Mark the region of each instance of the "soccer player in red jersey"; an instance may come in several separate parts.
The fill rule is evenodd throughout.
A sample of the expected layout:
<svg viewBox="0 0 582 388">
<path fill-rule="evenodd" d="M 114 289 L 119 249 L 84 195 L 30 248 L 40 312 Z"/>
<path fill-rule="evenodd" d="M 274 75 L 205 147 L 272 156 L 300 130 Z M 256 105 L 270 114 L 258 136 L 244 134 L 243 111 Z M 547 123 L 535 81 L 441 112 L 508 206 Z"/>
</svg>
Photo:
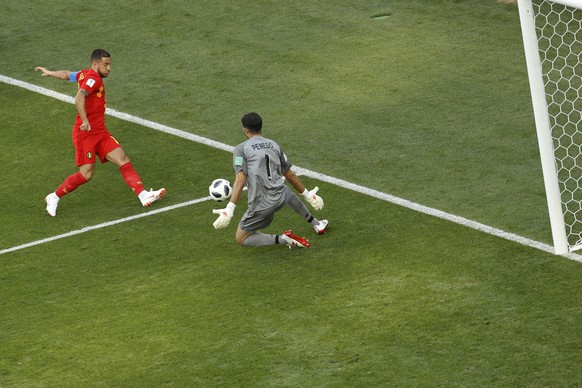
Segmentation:
<svg viewBox="0 0 582 388">
<path fill-rule="evenodd" d="M 78 172 L 66 178 L 56 191 L 46 196 L 45 200 L 47 213 L 51 216 L 55 216 L 59 200 L 65 195 L 70 193 L 80 186 L 88 182 L 93 176 L 95 169 L 96 158 L 99 157 L 101 163 L 111 162 L 117 165 L 127 185 L 133 190 L 140 200 L 143 206 L 149 206 L 166 194 L 165 188 L 154 190 L 146 191 L 138 174 L 121 146 L 107 130 L 105 124 L 105 115 L 106 101 L 103 80 L 110 74 L 111 60 L 111 55 L 103 49 L 97 49 L 91 53 L 91 68 L 77 72 L 71 72 L 66 70 L 52 71 L 40 66 L 34 69 L 42 72 L 42 76 L 49 76 L 59 79 L 78 83 L 78 91 L 75 97 L 75 102 L 77 114 L 72 134 L 72 139 L 76 152 L 76 163 L 79 168 Z"/>
</svg>

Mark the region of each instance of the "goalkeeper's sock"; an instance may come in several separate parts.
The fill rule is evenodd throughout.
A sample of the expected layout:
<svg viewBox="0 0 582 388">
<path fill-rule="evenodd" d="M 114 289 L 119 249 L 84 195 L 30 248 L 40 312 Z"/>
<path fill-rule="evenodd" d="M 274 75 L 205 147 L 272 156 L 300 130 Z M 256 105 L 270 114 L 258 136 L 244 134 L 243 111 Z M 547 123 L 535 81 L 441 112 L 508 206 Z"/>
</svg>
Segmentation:
<svg viewBox="0 0 582 388">
<path fill-rule="evenodd" d="M 88 182 L 80 172 L 76 172 L 78 173 L 73 174 L 66 178 L 63 182 L 57 189 L 55 192 L 58 197 L 60 198 L 65 195 L 72 192 L 80 186 Z"/>
<path fill-rule="evenodd" d="M 289 201 L 288 204 L 295 212 L 301 216 L 308 222 L 313 226 L 318 224 L 318 220 L 314 218 L 303 202 L 297 196 L 293 194 L 293 195 Z"/>
<path fill-rule="evenodd" d="M 255 247 L 271 245 L 277 244 L 280 236 L 274 235 L 269 235 L 257 232 L 246 238 L 244 242 L 244 246 L 251 247 Z"/>
<path fill-rule="evenodd" d="M 144 187 L 141 181 L 141 179 L 137 172 L 135 171 L 133 166 L 131 162 L 128 162 L 120 167 L 119 169 L 127 185 L 133 190 L 135 194 L 139 196 L 140 193 L 144 191 Z"/>
<path fill-rule="evenodd" d="M 307 222 L 310 223 L 311 226 L 314 227 L 318 225 L 319 225 L 320 221 L 311 215 L 310 216 L 309 218 L 306 218 Z"/>
</svg>

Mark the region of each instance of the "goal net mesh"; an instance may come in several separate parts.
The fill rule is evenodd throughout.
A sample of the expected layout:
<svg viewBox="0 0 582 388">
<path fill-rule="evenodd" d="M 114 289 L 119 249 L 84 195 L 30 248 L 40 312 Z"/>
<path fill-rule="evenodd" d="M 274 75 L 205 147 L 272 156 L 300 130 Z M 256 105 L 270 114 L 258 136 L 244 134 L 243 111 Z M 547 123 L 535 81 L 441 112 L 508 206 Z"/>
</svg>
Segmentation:
<svg viewBox="0 0 582 388">
<path fill-rule="evenodd" d="M 582 10 L 545 0 L 533 0 L 533 6 L 537 37 L 547 104 L 556 165 L 568 243 L 571 247 L 582 244 Z"/>
</svg>

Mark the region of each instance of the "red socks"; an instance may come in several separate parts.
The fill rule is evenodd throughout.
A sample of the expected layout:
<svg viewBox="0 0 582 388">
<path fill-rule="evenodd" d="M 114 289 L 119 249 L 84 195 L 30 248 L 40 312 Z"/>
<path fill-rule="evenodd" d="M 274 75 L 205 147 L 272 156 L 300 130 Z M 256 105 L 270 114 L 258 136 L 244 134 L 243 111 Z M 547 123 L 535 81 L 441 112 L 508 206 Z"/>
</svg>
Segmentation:
<svg viewBox="0 0 582 388">
<path fill-rule="evenodd" d="M 138 174 L 134 169 L 132 164 L 129 162 L 120 167 L 120 171 L 127 185 L 138 195 L 145 189 Z M 60 198 L 65 195 L 72 192 L 80 186 L 88 182 L 79 171 L 78 172 L 66 178 L 64 182 L 59 186 L 55 193 Z"/>
<path fill-rule="evenodd" d="M 65 179 L 65 180 L 58 188 L 55 192 L 58 197 L 60 198 L 65 195 L 73 191 L 83 184 L 87 183 L 87 181 L 80 172 L 78 172 Z"/>
<path fill-rule="evenodd" d="M 139 176 L 136 171 L 135 171 L 131 162 L 129 162 L 120 167 L 120 171 L 127 185 L 133 190 L 136 195 L 139 195 L 143 190 L 144 192 L 144 187 Z"/>
</svg>

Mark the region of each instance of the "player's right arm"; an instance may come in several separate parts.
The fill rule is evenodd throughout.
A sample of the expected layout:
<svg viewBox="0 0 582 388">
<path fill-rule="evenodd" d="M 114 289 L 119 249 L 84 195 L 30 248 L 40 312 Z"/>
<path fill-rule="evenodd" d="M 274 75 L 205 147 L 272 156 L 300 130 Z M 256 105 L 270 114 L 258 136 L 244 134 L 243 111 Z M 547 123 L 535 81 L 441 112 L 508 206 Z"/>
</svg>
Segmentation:
<svg viewBox="0 0 582 388">
<path fill-rule="evenodd" d="M 230 201 L 224 209 L 214 209 L 213 212 L 215 214 L 219 214 L 219 216 L 212 225 L 217 229 L 222 229 L 227 227 L 233 217 L 235 209 L 241 194 L 246 183 L 246 174 L 242 171 L 236 172 L 236 174 L 232 189 L 233 189 L 232 195 Z"/>
<path fill-rule="evenodd" d="M 44 67 L 40 66 L 39 66 L 35 68 L 35 71 L 40 71 L 43 73 L 40 75 L 47 77 L 52 77 L 63 80 L 67 81 L 71 80 L 71 74 L 77 74 L 66 70 L 64 70 L 52 71 Z"/>
<path fill-rule="evenodd" d="M 246 176 L 244 172 L 243 171 L 239 171 L 235 176 L 235 180 L 232 187 L 233 191 L 230 201 L 236 205 L 238 202 L 241 194 L 246 183 Z"/>
<path fill-rule="evenodd" d="M 84 131 L 91 131 L 91 126 L 88 119 L 86 112 L 85 102 L 86 98 L 89 94 L 85 89 L 79 89 L 75 97 L 75 103 L 80 119 L 81 117 L 82 123 L 80 129 Z"/>
</svg>

